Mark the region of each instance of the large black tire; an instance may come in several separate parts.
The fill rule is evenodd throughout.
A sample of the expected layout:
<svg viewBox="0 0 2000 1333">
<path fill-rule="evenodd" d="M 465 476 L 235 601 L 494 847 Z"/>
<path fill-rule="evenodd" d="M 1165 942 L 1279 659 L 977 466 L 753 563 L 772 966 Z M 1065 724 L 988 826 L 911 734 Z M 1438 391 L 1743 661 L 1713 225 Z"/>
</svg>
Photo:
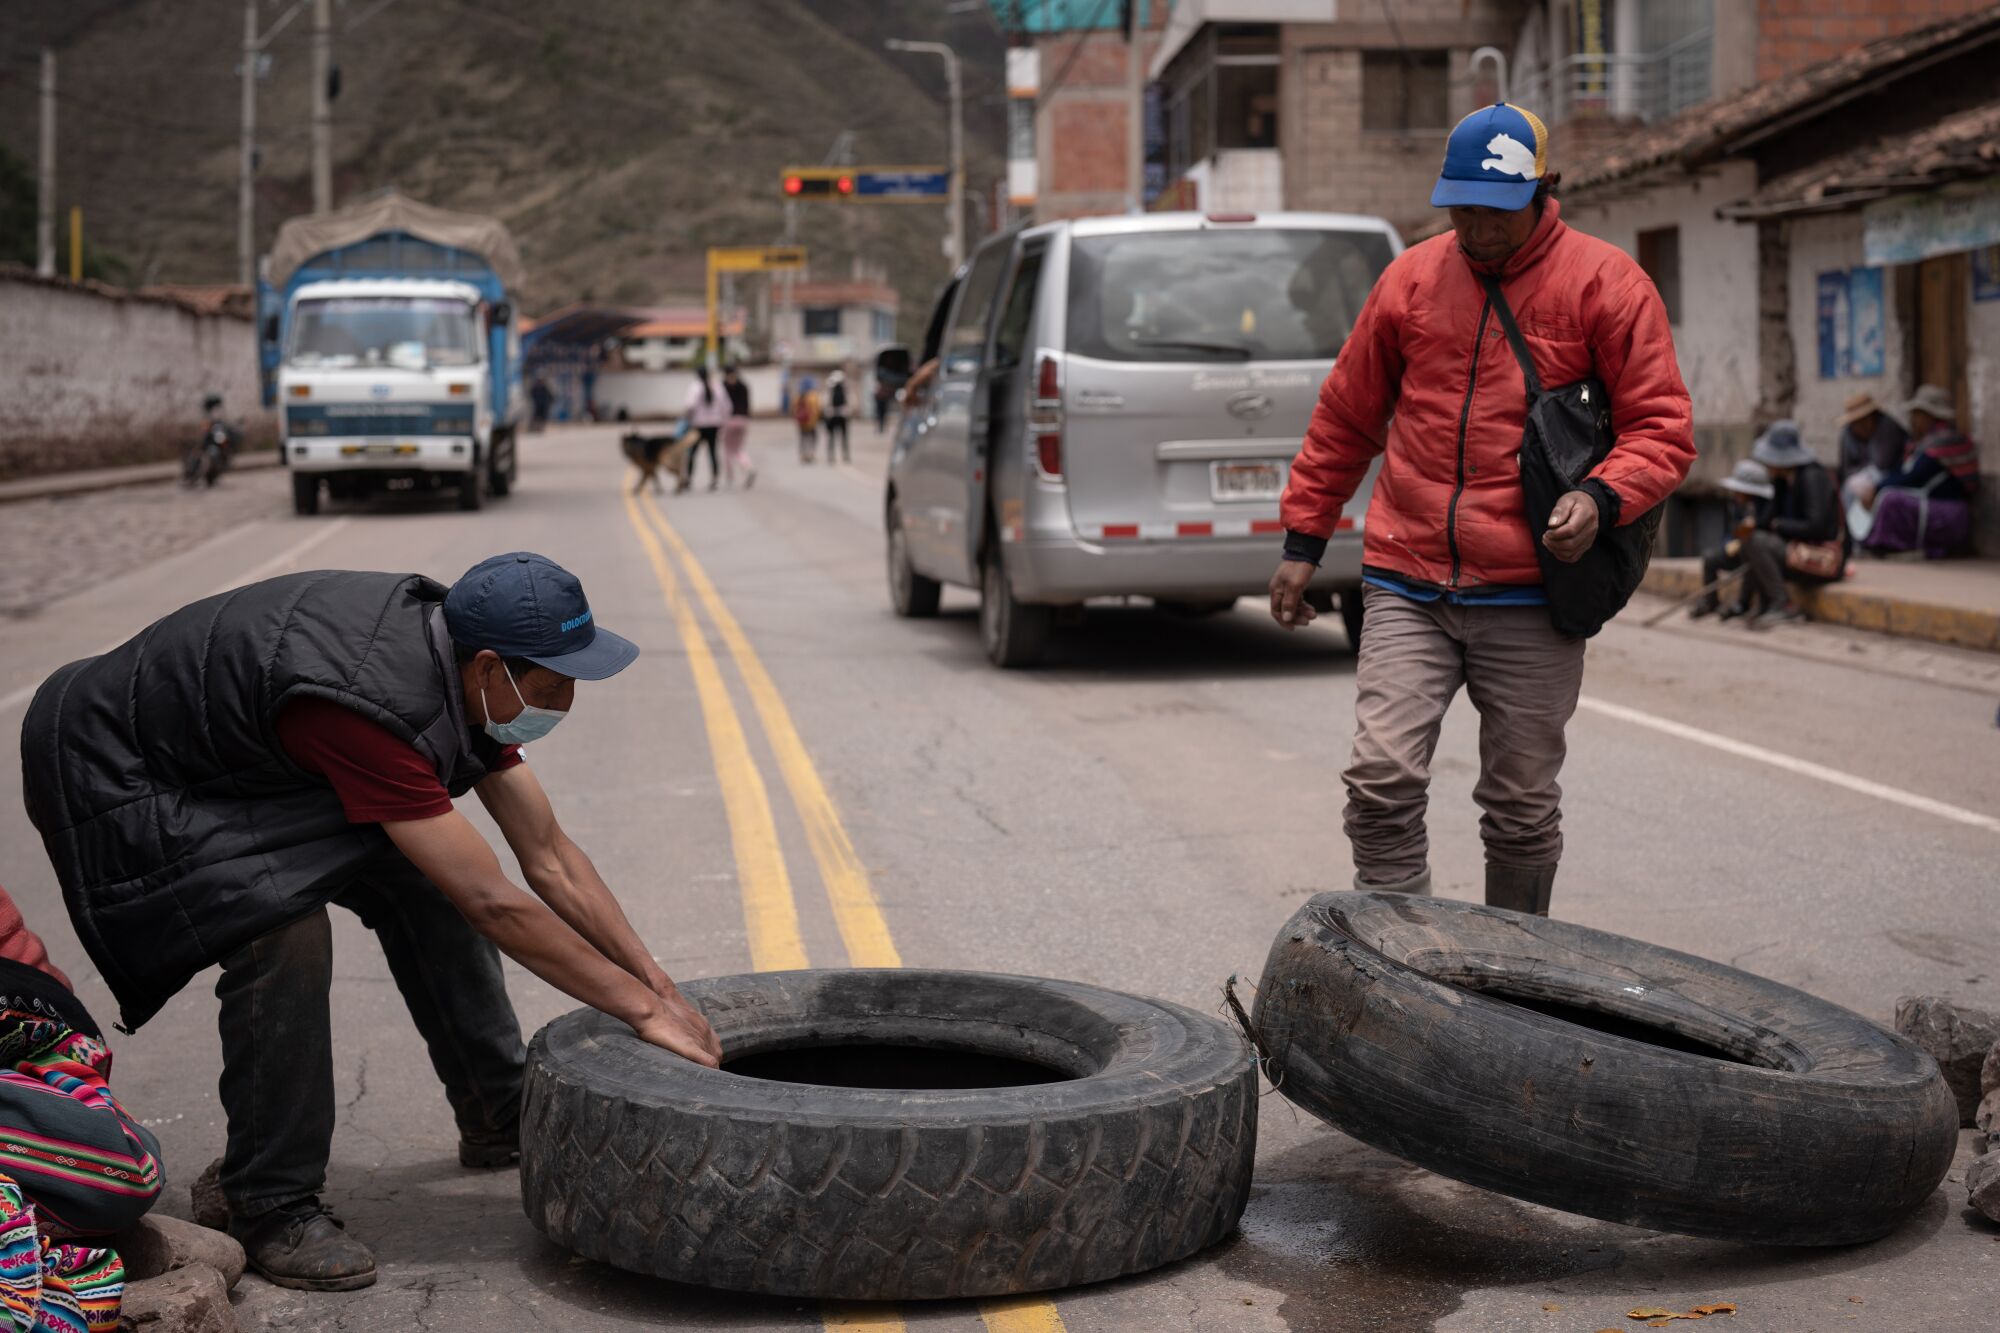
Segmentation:
<svg viewBox="0 0 2000 1333">
<path fill-rule="evenodd" d="M 1249 1047 L 1219 1020 L 1176 1006 L 1073 983 L 989 974 L 908 970 L 772 972 L 691 982 L 682 989 L 716 1027 L 727 1065 L 817 1048 L 887 1045 L 921 1048 L 929 1071 L 974 1052 L 1063 1070 L 1036 1086 L 974 1087 L 937 1077 L 944 1090 L 825 1086 L 705 1069 L 641 1042 L 623 1023 L 584 1009 L 545 1026 L 529 1047 L 522 1126 L 522 1189 L 527 1218 L 550 1239 L 584 1256 L 648 1275 L 732 1290 L 811 1298 L 894 1300 L 991 1296 L 1054 1289 L 1131 1274 L 1189 1256 L 1231 1234 L 1248 1199 L 1258 1107 Z"/>
<path fill-rule="evenodd" d="M 1030 667 L 1041 661 L 1054 620 L 1053 607 L 1021 603 L 1014 595 L 998 541 L 989 542 L 982 563 L 980 624 L 983 648 L 994 666 L 1011 669 Z"/>
<path fill-rule="evenodd" d="M 513 435 L 510 431 L 496 434 L 491 453 L 492 460 L 489 466 L 489 491 L 494 498 L 505 498 L 510 494 L 513 481 L 517 473 L 516 455 L 517 444 Z"/>
<path fill-rule="evenodd" d="M 462 475 L 457 495 L 457 508 L 462 511 L 479 511 L 483 506 L 487 488 L 488 464 L 482 459 L 474 462 L 472 468 Z"/>
<path fill-rule="evenodd" d="M 317 473 L 293 471 L 291 478 L 295 514 L 302 516 L 311 516 L 318 514 L 321 478 Z"/>
<path fill-rule="evenodd" d="M 886 507 L 886 562 L 892 606 L 898 616 L 909 618 L 926 618 L 936 616 L 940 606 L 942 586 L 940 582 L 922 575 L 916 571 L 910 560 L 907 541 L 897 501 L 891 498 Z"/>
<path fill-rule="evenodd" d="M 1957 1142 L 1957 1108 L 1932 1058 L 1855 1014 L 1792 988 L 1689 955 L 1568 923 L 1445 899 L 1374 893 L 1330 893 L 1313 898 L 1277 935 L 1252 1016 L 1274 1082 L 1285 1096 L 1361 1141 L 1458 1180 L 1598 1219 L 1764 1245 L 1843 1245 L 1882 1237 L 1927 1199 L 1945 1175 Z"/>
</svg>

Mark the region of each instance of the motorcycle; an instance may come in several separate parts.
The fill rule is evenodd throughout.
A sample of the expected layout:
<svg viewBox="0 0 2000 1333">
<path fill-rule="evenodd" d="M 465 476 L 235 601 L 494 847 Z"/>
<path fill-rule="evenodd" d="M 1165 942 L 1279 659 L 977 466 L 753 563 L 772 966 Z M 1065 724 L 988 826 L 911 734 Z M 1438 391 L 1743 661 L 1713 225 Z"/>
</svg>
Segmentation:
<svg viewBox="0 0 2000 1333">
<path fill-rule="evenodd" d="M 189 489 L 198 486 L 212 487 L 223 472 L 227 470 L 235 445 L 235 432 L 219 419 L 211 419 L 199 441 L 188 451 L 184 461 L 182 484 Z"/>
</svg>

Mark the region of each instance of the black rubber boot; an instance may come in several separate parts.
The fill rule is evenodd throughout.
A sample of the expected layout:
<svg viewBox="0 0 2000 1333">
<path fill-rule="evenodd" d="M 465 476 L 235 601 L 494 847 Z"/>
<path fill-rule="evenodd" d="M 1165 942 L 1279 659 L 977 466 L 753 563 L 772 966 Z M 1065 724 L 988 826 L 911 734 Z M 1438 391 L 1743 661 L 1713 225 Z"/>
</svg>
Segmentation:
<svg viewBox="0 0 2000 1333">
<path fill-rule="evenodd" d="M 1485 901 L 1487 905 L 1542 916 L 1548 915 L 1556 866 L 1512 866 L 1489 862 L 1486 866 Z"/>
<path fill-rule="evenodd" d="M 1354 882 L 1355 891 L 1394 892 L 1422 896 L 1432 896 L 1432 875 L 1427 867 L 1415 875 L 1401 881 L 1390 883 L 1367 881 L 1357 872 Z"/>
<path fill-rule="evenodd" d="M 315 1197 L 288 1204 L 248 1219 L 231 1219 L 230 1232 L 244 1247 L 250 1267 L 274 1285 L 297 1290 L 331 1292 L 355 1290 L 373 1285 L 377 1278 L 376 1262 L 368 1248 L 344 1233 L 343 1224 Z"/>
<path fill-rule="evenodd" d="M 518 1165 L 520 1158 L 519 1125 L 517 1120 L 513 1125 L 500 1130 L 485 1129 L 461 1132 L 459 1159 L 462 1166 L 471 1169 L 492 1169 Z"/>
</svg>

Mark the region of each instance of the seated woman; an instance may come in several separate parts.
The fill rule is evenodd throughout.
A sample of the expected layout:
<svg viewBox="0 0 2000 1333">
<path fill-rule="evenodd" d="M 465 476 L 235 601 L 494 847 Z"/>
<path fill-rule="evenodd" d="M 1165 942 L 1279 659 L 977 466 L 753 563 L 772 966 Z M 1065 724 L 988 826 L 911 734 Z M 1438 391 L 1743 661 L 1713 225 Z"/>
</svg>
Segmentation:
<svg viewBox="0 0 2000 1333">
<path fill-rule="evenodd" d="M 0 888 L 0 1329 L 6 1333 L 104 1331 L 117 1328 L 126 1269 L 116 1252 L 78 1242 L 77 1238 L 110 1234 L 131 1226 L 150 1209 L 162 1185 L 157 1140 L 117 1103 L 107 1084 L 112 1059 L 99 1029 L 5 891 Z"/>
<path fill-rule="evenodd" d="M 1958 430 L 1952 396 L 1940 386 L 1924 384 L 1906 406 L 1912 434 L 1909 456 L 1900 469 L 1883 477 L 1878 487 L 1858 486 L 1847 520 L 1867 550 L 1880 554 L 1920 552 L 1928 558 L 1941 558 L 1969 540 L 1972 527 L 1971 504 L 1978 485 L 1977 447 Z"/>
<path fill-rule="evenodd" d="M 1772 498 L 1759 504 L 1753 514 L 1740 521 L 1733 535 L 1740 544 L 1740 560 L 1747 568 L 1745 603 L 1754 597 L 1760 608 L 1745 623 L 1754 630 L 1804 617 L 1789 595 L 1787 583 L 1819 584 L 1838 580 L 1844 573 L 1847 546 L 1835 482 L 1827 468 L 1802 444 L 1795 421 L 1781 420 L 1773 423 L 1754 443 L 1751 459 L 1765 468 L 1771 478 Z"/>
<path fill-rule="evenodd" d="M 1760 520 L 1766 516 L 1775 493 L 1768 470 L 1760 463 L 1746 458 L 1738 463 L 1730 476 L 1720 484 L 1735 497 L 1732 506 L 1734 514 L 1730 538 L 1702 553 L 1702 584 L 1706 590 L 1690 608 L 1689 617 L 1696 620 L 1717 613 L 1725 621 L 1762 609 L 1745 580 L 1738 579 L 1726 604 L 1722 599 L 1721 577 L 1725 572 L 1743 569 L 1747 537 L 1739 534 L 1756 531 Z"/>
</svg>

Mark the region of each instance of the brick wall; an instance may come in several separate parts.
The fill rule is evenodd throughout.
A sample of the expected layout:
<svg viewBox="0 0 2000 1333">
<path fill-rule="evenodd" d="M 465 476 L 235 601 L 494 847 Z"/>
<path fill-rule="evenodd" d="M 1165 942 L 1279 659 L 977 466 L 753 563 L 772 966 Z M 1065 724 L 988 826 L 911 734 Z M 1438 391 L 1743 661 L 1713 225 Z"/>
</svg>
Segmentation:
<svg viewBox="0 0 2000 1333">
<path fill-rule="evenodd" d="M 1989 7 L 1992 0 L 1758 0 L 1757 73 L 1759 80 L 1775 79 L 1843 53 L 1859 45 Z"/>
<path fill-rule="evenodd" d="M 1043 104 L 1037 119 L 1038 192 L 1035 212 L 1038 220 L 1121 212 L 1126 208 L 1127 47 L 1121 33 L 1113 31 L 1043 39 L 1039 44 Z"/>
</svg>

